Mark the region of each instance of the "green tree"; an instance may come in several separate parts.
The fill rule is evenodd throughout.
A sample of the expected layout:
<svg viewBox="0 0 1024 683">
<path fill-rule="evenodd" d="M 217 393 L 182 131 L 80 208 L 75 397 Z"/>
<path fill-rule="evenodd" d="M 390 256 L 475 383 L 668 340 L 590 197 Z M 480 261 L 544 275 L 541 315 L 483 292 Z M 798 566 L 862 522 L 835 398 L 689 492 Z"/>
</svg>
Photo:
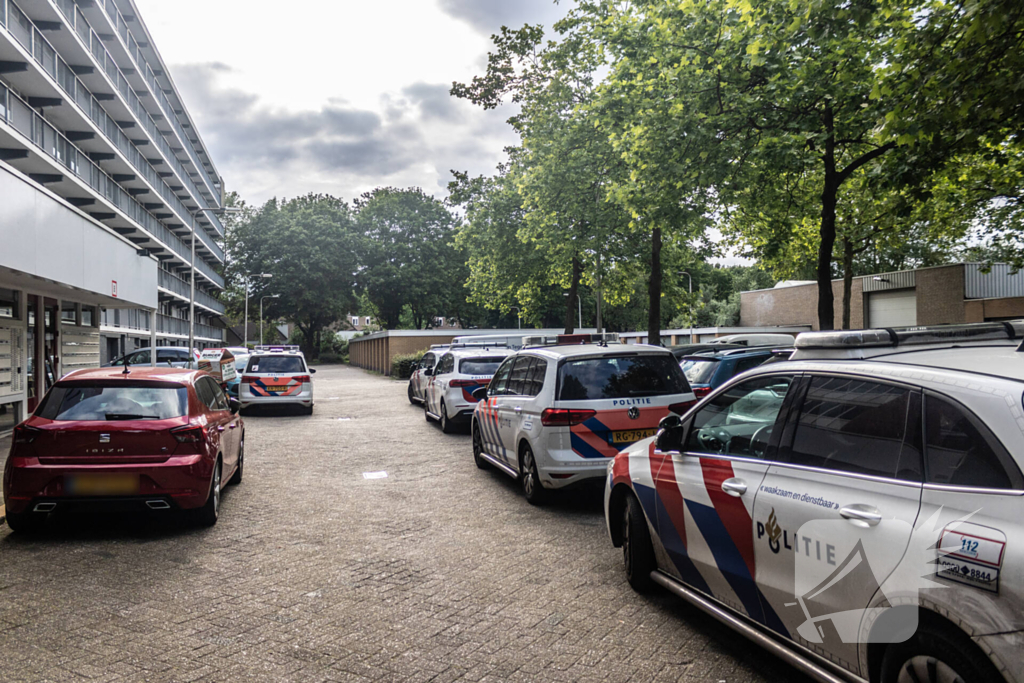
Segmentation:
<svg viewBox="0 0 1024 683">
<path fill-rule="evenodd" d="M 396 329 L 400 324 L 403 307 L 409 306 L 414 325 L 418 330 L 430 324 L 435 317 L 452 316 L 456 308 L 464 314 L 465 293 L 462 286 L 468 276 L 464 257 L 454 246 L 456 219 L 443 203 L 431 197 L 418 188 L 402 189 L 386 186 L 364 194 L 355 201 L 357 212 L 356 222 L 363 237 L 359 248 L 360 262 L 358 285 L 374 307 L 380 324 L 387 329 Z"/>
<path fill-rule="evenodd" d="M 226 239 L 229 277 L 234 282 L 242 282 L 249 273 L 271 273 L 273 279 L 256 281 L 250 295 L 250 304 L 268 294 L 280 295 L 265 301 L 264 314 L 268 320 L 283 318 L 293 322 L 302 332 L 304 353 L 313 358 L 320 347 L 322 331 L 344 315 L 354 304 L 357 238 L 350 209 L 343 201 L 327 195 L 312 194 L 286 201 L 270 200 L 257 210 L 250 210 L 237 220 L 228 225 Z"/>
</svg>

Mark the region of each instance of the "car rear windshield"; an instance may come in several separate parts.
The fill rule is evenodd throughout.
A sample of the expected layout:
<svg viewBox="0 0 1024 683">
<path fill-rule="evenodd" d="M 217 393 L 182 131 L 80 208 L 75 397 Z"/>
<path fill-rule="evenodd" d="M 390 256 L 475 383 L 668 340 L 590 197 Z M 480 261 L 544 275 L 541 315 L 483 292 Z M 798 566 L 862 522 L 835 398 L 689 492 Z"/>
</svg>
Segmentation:
<svg viewBox="0 0 1024 683">
<path fill-rule="evenodd" d="M 52 388 L 37 412 L 38 416 L 46 419 L 64 421 L 162 420 L 186 415 L 188 411 L 188 396 L 186 387 L 179 385 L 145 385 L 118 383 L 98 383 L 70 383 L 58 384 Z"/>
<path fill-rule="evenodd" d="M 672 354 L 613 356 L 565 361 L 559 369 L 559 400 L 590 400 L 688 393 L 690 389 L 678 363 Z"/>
<path fill-rule="evenodd" d="M 295 356 L 260 356 L 250 358 L 246 372 L 255 373 L 270 373 L 275 374 L 304 373 L 305 369 L 302 358 Z"/>
<path fill-rule="evenodd" d="M 680 363 L 681 368 L 687 380 L 691 385 L 698 384 L 709 384 L 714 374 L 719 361 L 708 359 L 709 360 L 686 359 Z"/>
<path fill-rule="evenodd" d="M 495 357 L 493 358 L 480 358 L 464 359 L 460 361 L 459 368 L 459 372 L 462 374 L 478 376 L 492 376 L 504 359 L 503 357 Z"/>
</svg>

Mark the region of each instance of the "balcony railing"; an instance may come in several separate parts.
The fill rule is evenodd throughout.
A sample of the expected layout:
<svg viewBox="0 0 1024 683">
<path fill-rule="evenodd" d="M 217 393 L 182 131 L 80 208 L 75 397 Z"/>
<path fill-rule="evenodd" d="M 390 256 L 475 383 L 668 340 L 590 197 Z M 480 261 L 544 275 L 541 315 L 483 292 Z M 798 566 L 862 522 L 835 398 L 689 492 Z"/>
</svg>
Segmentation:
<svg viewBox="0 0 1024 683">
<path fill-rule="evenodd" d="M 190 297 L 190 286 L 188 282 L 162 269 L 158 271 L 159 279 L 159 286 L 187 299 Z M 225 311 L 225 305 L 218 300 L 202 290 L 196 289 L 195 294 L 196 303 L 216 312 L 222 315 Z"/>
<path fill-rule="evenodd" d="M 141 227 L 173 250 L 184 263 L 190 263 L 190 247 L 162 224 L 94 162 L 22 100 L 0 83 L 0 121 L 5 122 L 31 141 L 35 146 L 85 183 Z M 196 259 L 196 268 L 219 287 L 224 287 L 223 277 L 217 273 L 204 260 Z"/>
<path fill-rule="evenodd" d="M 21 10 L 10 0 L 0 0 L 0 5 L 6 6 L 0 13 L 0 24 L 6 25 L 17 41 L 31 54 L 33 58 L 107 138 L 177 214 L 184 224 L 191 228 L 199 224 L 174 191 L 108 114 L 84 84 Z M 180 179 L 198 201 L 204 201 L 202 195 L 176 156 L 124 76 L 104 48 L 97 34 L 90 28 L 79 10 L 75 8 L 71 15 L 77 19 L 68 21 L 74 32 L 81 38 L 113 85 Z M 223 249 L 202 229 L 197 232 L 198 238 L 220 261 L 224 260 Z M 223 234 L 223 227 L 213 218 L 215 230 Z M 60 6 L 66 17 L 68 9 L 65 0 Z"/>
<path fill-rule="evenodd" d="M 160 334 L 170 334 L 180 336 L 188 336 L 189 332 L 189 321 L 161 314 L 157 314 L 157 332 Z M 194 333 L 196 337 L 219 340 L 223 340 L 223 329 L 200 323 L 196 323 L 194 327 Z"/>
<path fill-rule="evenodd" d="M 114 30 L 139 72 L 148 83 L 155 99 L 177 134 L 186 152 L 205 181 L 212 196 L 219 197 L 219 186 L 210 176 L 203 163 L 199 159 L 191 142 L 191 138 L 186 134 L 177 118 L 174 108 L 167 99 L 162 87 L 158 83 L 152 69 L 127 26 L 127 22 L 112 0 L 96 0 L 97 5 L 102 7 Z M 62 3 L 69 4 L 69 0 L 59 0 L 58 7 Z"/>
</svg>

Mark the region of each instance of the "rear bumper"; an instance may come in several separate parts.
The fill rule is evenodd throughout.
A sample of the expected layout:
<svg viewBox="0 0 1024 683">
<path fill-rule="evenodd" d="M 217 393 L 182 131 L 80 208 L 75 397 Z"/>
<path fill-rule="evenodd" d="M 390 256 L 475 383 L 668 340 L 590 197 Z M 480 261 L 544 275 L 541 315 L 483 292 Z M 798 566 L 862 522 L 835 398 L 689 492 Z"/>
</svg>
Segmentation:
<svg viewBox="0 0 1024 683">
<path fill-rule="evenodd" d="M 190 509 L 202 506 L 208 497 L 213 469 L 213 460 L 197 454 L 170 457 L 163 463 L 130 464 L 126 463 L 87 465 L 41 465 L 37 458 L 12 457 L 8 459 L 4 477 L 4 501 L 8 511 L 16 514 L 35 509 L 39 503 L 55 503 L 54 511 L 66 508 L 82 507 L 147 509 L 146 501 L 163 499 L 173 508 Z M 138 490 L 117 495 L 76 495 L 67 490 L 66 483 L 71 476 L 91 476 L 114 475 L 130 475 L 138 477 Z"/>
<path fill-rule="evenodd" d="M 243 395 L 248 392 L 242 392 L 237 396 L 243 409 L 252 406 L 289 405 L 294 405 L 311 406 L 314 404 L 312 392 L 307 392 L 290 396 L 261 396 Z"/>
</svg>

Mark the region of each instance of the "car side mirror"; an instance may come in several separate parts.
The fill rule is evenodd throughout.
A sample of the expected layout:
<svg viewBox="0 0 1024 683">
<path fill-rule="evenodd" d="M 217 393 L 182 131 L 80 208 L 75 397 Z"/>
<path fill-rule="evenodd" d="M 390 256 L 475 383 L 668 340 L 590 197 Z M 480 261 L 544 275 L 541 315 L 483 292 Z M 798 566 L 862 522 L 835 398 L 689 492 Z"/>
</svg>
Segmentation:
<svg viewBox="0 0 1024 683">
<path fill-rule="evenodd" d="M 318 371 L 314 368 L 309 368 L 309 372 L 310 374 L 314 374 Z"/>
<path fill-rule="evenodd" d="M 229 408 L 232 414 L 236 414 L 240 411 L 241 405 L 240 401 L 237 399 L 229 396 L 228 400 Z"/>
<path fill-rule="evenodd" d="M 478 401 L 486 400 L 488 395 L 488 387 L 482 386 L 475 389 L 472 393 L 473 398 Z"/>
<path fill-rule="evenodd" d="M 424 370 L 424 375 L 427 376 L 433 376 L 434 372 L 432 368 L 427 368 L 425 369 Z"/>
<path fill-rule="evenodd" d="M 659 429 L 666 430 L 677 428 L 682 425 L 682 420 L 680 416 L 673 413 L 671 413 L 660 420 L 659 425 Z"/>
<path fill-rule="evenodd" d="M 662 452 L 667 452 L 680 451 L 682 447 L 682 440 L 684 431 L 683 426 L 683 422 L 680 416 L 675 414 L 670 414 L 660 420 L 659 429 L 656 439 L 656 449 Z"/>
</svg>

